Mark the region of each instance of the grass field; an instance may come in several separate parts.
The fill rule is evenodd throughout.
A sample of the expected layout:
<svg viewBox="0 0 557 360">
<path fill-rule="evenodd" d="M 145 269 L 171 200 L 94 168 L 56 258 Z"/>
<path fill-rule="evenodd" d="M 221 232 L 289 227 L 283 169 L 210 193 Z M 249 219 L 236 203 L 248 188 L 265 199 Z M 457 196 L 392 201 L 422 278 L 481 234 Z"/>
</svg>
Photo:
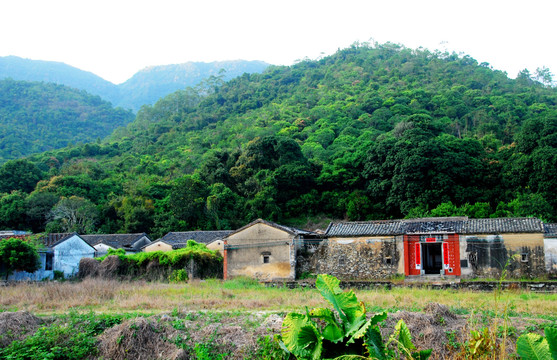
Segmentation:
<svg viewBox="0 0 557 360">
<path fill-rule="evenodd" d="M 0 359 L 38 359 L 53 356 L 53 349 L 63 348 L 69 350 L 59 359 L 100 358 L 124 359 L 135 356 L 142 357 L 155 351 L 165 351 L 167 359 L 178 350 L 193 359 L 275 359 L 284 358 L 272 334 L 278 334 L 285 314 L 292 311 L 304 313 L 306 307 L 330 307 L 316 289 L 267 287 L 249 279 L 195 281 L 179 284 L 151 282 L 126 282 L 98 279 L 86 279 L 82 281 L 25 283 L 0 287 L 0 340 L 10 345 L 0 352 Z M 355 290 L 357 298 L 364 303 L 369 313 L 388 311 L 389 317 L 384 325 L 385 331 L 390 332 L 398 319 L 405 319 L 414 337 L 418 347 L 434 349 L 431 359 L 505 359 L 515 357 L 515 345 L 518 335 L 527 332 L 542 332 L 544 327 L 557 325 L 557 294 L 537 293 L 521 290 L 498 291 L 493 293 L 458 290 L 438 290 L 423 288 L 395 288 L 372 290 Z M 479 343 L 471 335 L 471 331 L 478 331 L 483 342 L 491 345 L 482 350 L 482 354 L 494 354 L 487 357 L 473 357 L 469 349 Z M 35 333 L 29 332 L 25 337 L 15 337 L 26 324 L 34 324 Z"/>
<path fill-rule="evenodd" d="M 97 279 L 87 279 L 81 282 L 53 282 L 20 284 L 13 286 L 0 287 L 0 311 L 10 311 L 23 310 L 38 314 L 61 314 L 71 310 L 116 313 L 136 312 L 157 313 L 178 310 L 277 311 L 286 312 L 306 307 L 326 306 L 323 299 L 315 289 L 303 288 L 291 289 L 266 287 L 252 280 L 240 279 L 225 282 L 218 280 L 195 281 L 183 284 L 175 284 L 151 282 L 125 282 Z M 499 294 L 458 290 L 435 290 L 424 288 L 394 288 L 390 290 L 355 290 L 357 296 L 371 311 L 390 310 L 421 311 L 428 302 L 435 302 L 445 305 L 457 313 L 464 314 L 484 310 L 494 312 L 506 310 L 513 314 L 524 314 L 536 317 L 557 316 L 557 294 L 536 293 L 520 290 L 503 291 Z"/>
</svg>

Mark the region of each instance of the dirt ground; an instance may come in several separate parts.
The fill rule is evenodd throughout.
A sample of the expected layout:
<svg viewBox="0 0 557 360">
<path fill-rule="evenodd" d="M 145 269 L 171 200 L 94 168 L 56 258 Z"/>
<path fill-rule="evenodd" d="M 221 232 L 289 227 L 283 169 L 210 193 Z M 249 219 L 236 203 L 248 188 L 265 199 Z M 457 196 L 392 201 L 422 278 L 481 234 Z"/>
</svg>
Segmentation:
<svg viewBox="0 0 557 360">
<path fill-rule="evenodd" d="M 204 358 L 199 354 L 227 354 L 219 358 L 234 359 L 253 359 L 259 345 L 257 340 L 267 335 L 279 334 L 284 314 L 264 312 L 237 313 L 223 312 L 181 312 L 176 310 L 171 313 L 130 319 L 105 331 L 98 337 L 98 358 L 119 360 L 128 359 L 187 359 Z M 470 331 L 484 327 L 498 328 L 503 323 L 482 323 L 482 319 L 467 315 L 455 315 L 445 306 L 430 302 L 422 313 L 402 311 L 389 314 L 388 319 L 380 325 L 385 339 L 393 332 L 395 324 L 401 319 L 405 321 L 412 335 L 414 343 L 418 349 L 433 349 L 432 359 L 458 359 L 463 347 L 458 346 L 470 338 Z M 14 340 L 20 340 L 50 320 L 38 318 L 28 312 L 0 313 L 0 346 L 4 347 Z M 525 320 L 511 319 L 513 332 L 518 333 L 530 323 Z M 507 340 L 507 351 L 513 352 L 516 335 Z"/>
</svg>

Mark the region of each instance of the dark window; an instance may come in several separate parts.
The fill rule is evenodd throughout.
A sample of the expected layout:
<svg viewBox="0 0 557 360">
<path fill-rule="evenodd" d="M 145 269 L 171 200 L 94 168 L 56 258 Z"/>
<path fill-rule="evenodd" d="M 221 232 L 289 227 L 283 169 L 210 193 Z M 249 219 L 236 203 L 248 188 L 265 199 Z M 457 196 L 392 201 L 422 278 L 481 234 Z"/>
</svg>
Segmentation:
<svg viewBox="0 0 557 360">
<path fill-rule="evenodd" d="M 466 259 L 461 259 L 461 268 L 468 268 L 468 260 Z"/>
<path fill-rule="evenodd" d="M 268 255 L 263 255 L 263 263 L 269 263 L 270 261 L 270 256 Z"/>
<path fill-rule="evenodd" d="M 344 266 L 346 264 L 346 260 L 344 256 L 340 257 L 339 257 L 338 261 L 338 265 L 340 266 Z"/>
<path fill-rule="evenodd" d="M 392 265 L 392 258 L 390 257 L 386 257 L 385 260 L 385 264 L 388 265 Z"/>
<path fill-rule="evenodd" d="M 528 253 L 522 253 L 521 256 L 521 262 L 528 262 Z"/>
<path fill-rule="evenodd" d="M 45 264 L 45 270 L 53 270 L 53 260 L 54 254 L 52 253 L 46 253 Z"/>
</svg>

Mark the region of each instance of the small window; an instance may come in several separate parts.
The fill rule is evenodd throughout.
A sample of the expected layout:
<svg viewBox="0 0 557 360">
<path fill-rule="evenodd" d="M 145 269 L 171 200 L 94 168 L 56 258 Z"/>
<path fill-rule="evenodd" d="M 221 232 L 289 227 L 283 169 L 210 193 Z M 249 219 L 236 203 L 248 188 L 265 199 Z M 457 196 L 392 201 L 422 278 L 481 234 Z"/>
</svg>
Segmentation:
<svg viewBox="0 0 557 360">
<path fill-rule="evenodd" d="M 461 268 L 468 268 L 469 264 L 468 266 L 468 260 L 466 259 L 461 259 L 460 264 L 461 264 Z"/>
<path fill-rule="evenodd" d="M 522 253 L 521 256 L 521 262 L 528 262 L 528 253 Z"/>
<path fill-rule="evenodd" d="M 270 256 L 268 255 L 264 255 L 263 258 L 263 263 L 267 264 L 268 263 L 270 262 Z"/>
<path fill-rule="evenodd" d="M 388 265 L 392 265 L 392 257 L 386 257 L 385 260 L 385 264 Z"/>
<path fill-rule="evenodd" d="M 52 253 L 46 253 L 45 262 L 45 271 L 49 271 L 53 270 L 53 260 L 54 254 Z"/>
<path fill-rule="evenodd" d="M 339 257 L 338 261 L 338 265 L 340 266 L 344 266 L 346 263 L 346 258 L 344 256 L 340 256 L 342 257 Z"/>
</svg>

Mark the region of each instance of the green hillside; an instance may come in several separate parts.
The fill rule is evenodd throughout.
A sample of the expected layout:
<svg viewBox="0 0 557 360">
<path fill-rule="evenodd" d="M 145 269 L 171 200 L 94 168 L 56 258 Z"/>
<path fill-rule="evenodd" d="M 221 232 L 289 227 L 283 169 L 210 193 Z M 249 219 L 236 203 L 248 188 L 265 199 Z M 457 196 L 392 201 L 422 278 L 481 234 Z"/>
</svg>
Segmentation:
<svg viewBox="0 0 557 360">
<path fill-rule="evenodd" d="M 151 105 L 161 98 L 175 91 L 195 86 L 211 76 L 218 77 L 224 81 L 240 76 L 244 73 L 260 73 L 270 65 L 261 61 L 251 61 L 237 60 L 235 61 L 221 61 L 208 63 L 198 62 L 191 62 L 180 64 L 154 66 L 146 68 L 136 73 L 134 76 L 118 86 L 120 93 L 120 98 L 117 103 L 121 107 L 133 109 L 135 111 L 139 110 L 142 105 Z"/>
<path fill-rule="evenodd" d="M 0 80 L 5 79 L 46 82 L 59 84 L 86 91 L 112 103 L 116 107 L 137 111 L 144 105 L 151 105 L 161 98 L 178 90 L 196 86 L 207 78 L 213 76 L 226 81 L 246 73 L 260 73 L 270 65 L 260 61 L 233 60 L 229 61 L 217 61 L 208 63 L 200 62 L 189 62 L 181 64 L 150 66 L 138 72 L 124 83 L 116 85 L 89 72 L 81 70 L 60 62 L 45 61 L 25 59 L 14 56 L 0 57 Z"/>
<path fill-rule="evenodd" d="M 60 85 L 49 83 L 28 82 L 6 79 L 0 81 L 0 163 L 34 153 L 65 147 L 69 144 L 90 142 L 106 137 L 117 127 L 124 126 L 134 119 L 131 112 L 113 108 L 109 103 L 96 96 L 90 95 L 84 92 Z"/>
<path fill-rule="evenodd" d="M 226 83 L 207 81 L 201 88 L 178 91 L 141 110 L 127 128 L 116 131 L 106 142 L 63 149 L 31 157 L 42 179 L 31 194 L 18 190 L 0 199 L 0 214 L 20 211 L 20 224 L 1 216 L 4 227 L 15 227 L 64 231 L 69 229 L 108 232 L 152 232 L 156 236 L 171 230 L 234 228 L 258 217 L 297 225 L 325 216 L 355 220 L 426 216 L 467 215 L 473 217 L 506 216 L 538 216 L 551 222 L 557 219 L 557 90 L 535 81 L 524 71 L 515 80 L 469 57 L 410 49 L 391 44 L 371 46 L 357 44 L 318 61 L 304 61 L 290 67 L 271 67 L 261 74 L 247 74 Z M 59 208 L 85 209 L 87 221 L 77 224 L 65 219 Z M 36 202 L 44 210 L 27 214 Z"/>
</svg>

